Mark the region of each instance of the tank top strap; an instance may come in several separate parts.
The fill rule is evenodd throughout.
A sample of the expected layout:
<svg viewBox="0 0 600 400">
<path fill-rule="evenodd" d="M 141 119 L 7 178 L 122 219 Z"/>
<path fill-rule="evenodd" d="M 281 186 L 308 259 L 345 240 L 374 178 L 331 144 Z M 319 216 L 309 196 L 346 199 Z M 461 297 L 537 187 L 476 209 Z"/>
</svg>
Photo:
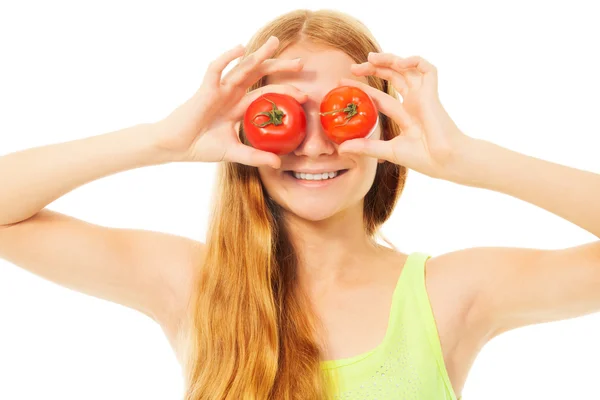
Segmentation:
<svg viewBox="0 0 600 400">
<path fill-rule="evenodd" d="M 392 297 L 391 309 L 385 339 L 378 347 L 366 353 L 340 360 L 323 361 L 322 368 L 332 374 L 335 382 L 341 385 L 336 389 L 344 399 L 361 399 L 374 396 L 378 398 L 399 398 L 403 395 L 408 395 L 412 398 L 436 399 L 456 400 L 444 363 L 441 347 L 425 284 L 426 261 L 432 256 L 422 252 L 409 253 L 399 274 Z"/>
<path fill-rule="evenodd" d="M 418 311 L 415 299 L 418 295 L 420 285 L 424 283 L 423 275 L 425 262 L 430 257 L 428 254 L 420 252 L 412 252 L 407 257 L 401 271 L 393 294 L 388 327 L 386 337 L 386 341 L 391 340 L 400 336 L 402 331 L 409 325 L 414 327 L 415 323 L 414 319 Z"/>
<path fill-rule="evenodd" d="M 419 327 L 423 340 L 426 341 L 435 361 L 438 371 L 447 388 L 454 394 L 451 382 L 445 364 L 439 334 L 426 287 L 426 262 L 432 256 L 423 252 L 416 252 L 411 254 L 411 258 L 407 264 L 406 275 L 403 279 L 402 284 L 407 286 L 403 289 L 412 295 L 405 301 L 405 305 L 402 309 L 404 313 L 401 320 L 410 320 L 412 326 Z"/>
<path fill-rule="evenodd" d="M 432 256 L 428 254 L 423 252 L 414 252 L 410 254 L 405 266 L 406 270 L 407 278 L 404 282 L 410 281 L 410 287 L 414 289 L 416 284 L 417 285 L 423 282 L 424 284 L 424 276 L 426 261 Z"/>
</svg>

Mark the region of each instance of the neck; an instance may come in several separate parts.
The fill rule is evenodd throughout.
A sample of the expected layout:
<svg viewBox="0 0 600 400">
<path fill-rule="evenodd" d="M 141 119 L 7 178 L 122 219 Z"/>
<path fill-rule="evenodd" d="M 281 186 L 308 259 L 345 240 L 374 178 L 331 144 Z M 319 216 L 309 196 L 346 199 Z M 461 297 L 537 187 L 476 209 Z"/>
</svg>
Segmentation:
<svg viewBox="0 0 600 400">
<path fill-rule="evenodd" d="M 324 287 L 356 281 L 368 270 L 370 262 L 380 253 L 383 247 L 366 235 L 364 227 L 362 209 L 358 212 L 339 213 L 325 220 L 317 221 L 310 221 L 291 214 L 286 220 L 287 230 L 298 256 L 298 277 L 300 285 L 307 287 Z"/>
</svg>

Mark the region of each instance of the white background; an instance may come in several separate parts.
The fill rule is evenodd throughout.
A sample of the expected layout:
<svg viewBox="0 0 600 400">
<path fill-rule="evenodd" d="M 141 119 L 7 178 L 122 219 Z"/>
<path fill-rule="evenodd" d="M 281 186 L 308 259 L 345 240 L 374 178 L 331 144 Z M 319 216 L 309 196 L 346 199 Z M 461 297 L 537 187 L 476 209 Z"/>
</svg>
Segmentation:
<svg viewBox="0 0 600 400">
<path fill-rule="evenodd" d="M 0 155 L 26 148 L 87 137 L 162 118 L 196 91 L 209 61 L 238 43 L 246 43 L 254 31 L 271 19 L 293 9 L 291 2 L 249 3 L 189 1 L 145 1 L 49 2 L 20 0 L 0 4 Z M 385 50 L 402 56 L 421 55 L 438 67 L 440 99 L 460 128 L 469 134 L 527 154 L 582 169 L 600 172 L 599 141 L 600 90 L 598 44 L 600 25 L 592 2 L 524 2 L 406 1 L 372 0 L 365 2 L 307 0 L 293 4 L 308 9 L 336 8 L 358 17 L 371 29 Z M 160 328 L 151 319 L 122 306 L 75 292 L 45 280 L 0 260 L 0 399 L 177 399 L 183 395 L 181 370 Z M 411 170 L 404 193 L 384 232 L 403 252 L 422 251 L 435 255 L 461 248 L 486 245 L 551 248 L 573 246 L 594 240 L 593 235 L 546 211 L 506 195 L 432 179 Z M 463 391 L 464 399 L 596 398 L 599 354 L 600 314 L 522 328 L 493 339 L 477 357 Z M 97 224 L 158 230 L 204 240 L 209 199 L 215 164 L 172 164 L 129 171 L 89 183 L 51 204 L 50 208 Z"/>
</svg>

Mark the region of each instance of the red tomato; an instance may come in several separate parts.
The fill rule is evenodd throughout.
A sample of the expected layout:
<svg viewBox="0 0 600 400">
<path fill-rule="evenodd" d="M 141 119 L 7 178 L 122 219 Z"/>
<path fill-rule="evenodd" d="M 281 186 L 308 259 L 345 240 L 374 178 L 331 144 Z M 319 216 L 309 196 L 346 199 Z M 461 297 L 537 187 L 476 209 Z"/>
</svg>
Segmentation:
<svg viewBox="0 0 600 400">
<path fill-rule="evenodd" d="M 252 146 L 260 150 L 272 152 L 279 155 L 290 153 L 304 140 L 306 133 L 306 116 L 300 103 L 291 96 L 275 93 L 266 93 L 261 96 L 251 103 L 245 113 L 243 124 L 243 129 L 246 137 Z"/>
<path fill-rule="evenodd" d="M 321 123 L 328 137 L 333 141 L 338 144 L 351 139 L 368 137 L 375 129 L 378 119 L 378 111 L 373 101 L 367 93 L 357 87 L 351 86 L 339 86 L 327 93 L 323 99 L 320 106 Z"/>
</svg>

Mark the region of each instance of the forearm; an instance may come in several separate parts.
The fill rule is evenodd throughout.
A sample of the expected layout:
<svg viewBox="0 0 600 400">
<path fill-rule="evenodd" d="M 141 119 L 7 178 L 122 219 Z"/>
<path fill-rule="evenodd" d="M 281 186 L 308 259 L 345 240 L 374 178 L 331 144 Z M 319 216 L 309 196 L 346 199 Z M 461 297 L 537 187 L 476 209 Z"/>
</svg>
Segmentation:
<svg viewBox="0 0 600 400">
<path fill-rule="evenodd" d="M 468 141 L 457 158 L 457 165 L 454 169 L 455 182 L 469 186 L 483 188 L 500 192 L 531 203 L 570 221 L 600 238 L 600 175 L 594 173 L 565 166 L 522 154 L 483 140 L 475 139 Z"/>
<path fill-rule="evenodd" d="M 68 142 L 27 149 L 0 157 L 0 225 L 7 225 L 24 220 L 34 215 L 46 206 L 65 194 L 84 184 L 109 175 L 136 168 L 170 162 L 167 156 L 156 148 L 153 141 L 153 124 L 140 124 L 116 131 Z"/>
</svg>

